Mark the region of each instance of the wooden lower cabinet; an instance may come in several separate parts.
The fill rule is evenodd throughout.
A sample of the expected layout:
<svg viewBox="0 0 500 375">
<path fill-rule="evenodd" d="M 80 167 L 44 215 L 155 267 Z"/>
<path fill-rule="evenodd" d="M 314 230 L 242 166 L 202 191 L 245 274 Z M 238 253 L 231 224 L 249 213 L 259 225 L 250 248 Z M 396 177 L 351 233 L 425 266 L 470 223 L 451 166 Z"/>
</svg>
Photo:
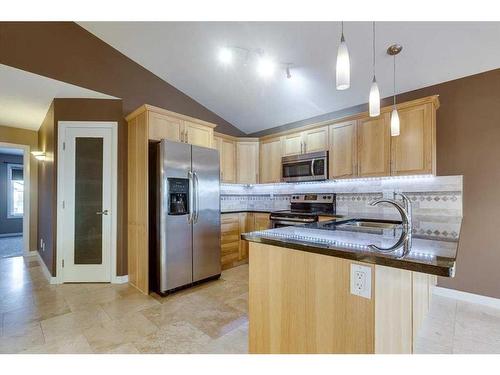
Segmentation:
<svg viewBox="0 0 500 375">
<path fill-rule="evenodd" d="M 340 258 L 251 242 L 249 256 L 249 353 L 370 353 L 385 354 L 412 353 L 414 340 L 429 307 L 430 293 L 436 277 L 411 271 L 357 262 Z M 365 265 L 371 269 L 371 299 L 350 294 L 350 271 L 352 263 Z"/>
<path fill-rule="evenodd" d="M 229 213 L 221 215 L 221 266 L 223 270 L 240 265 L 244 263 L 248 262 L 248 241 L 242 240 L 240 235 L 243 233 L 254 231 L 255 225 L 255 218 L 254 213 L 249 213 L 243 212 L 241 213 Z"/>
<path fill-rule="evenodd" d="M 222 269 L 226 269 L 232 267 L 234 263 L 239 261 L 240 243 L 240 221 L 238 213 L 232 214 L 223 214 L 221 217 L 221 265 Z"/>
<path fill-rule="evenodd" d="M 271 225 L 271 223 L 269 217 L 269 213 L 254 213 L 254 230 L 257 231 L 263 230 L 270 229 Z"/>
</svg>

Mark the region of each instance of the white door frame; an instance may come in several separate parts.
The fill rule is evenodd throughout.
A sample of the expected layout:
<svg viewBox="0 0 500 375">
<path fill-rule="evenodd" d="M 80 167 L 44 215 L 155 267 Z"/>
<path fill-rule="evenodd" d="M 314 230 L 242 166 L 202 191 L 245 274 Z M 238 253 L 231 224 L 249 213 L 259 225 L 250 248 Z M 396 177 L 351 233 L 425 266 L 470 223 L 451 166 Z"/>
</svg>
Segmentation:
<svg viewBox="0 0 500 375">
<path fill-rule="evenodd" d="M 36 251 L 36 249 L 30 249 L 30 198 L 31 194 L 30 185 L 30 167 L 31 149 L 29 145 L 16 144 L 3 142 L 0 142 L 0 147 L 22 149 L 23 151 L 23 178 L 24 182 L 23 205 L 23 251 L 24 255 L 29 255 Z"/>
<path fill-rule="evenodd" d="M 64 283 L 64 269 L 62 266 L 62 261 L 64 254 L 62 247 L 63 240 L 62 233 L 63 204 L 62 203 L 64 195 L 64 177 L 63 146 L 65 130 L 69 128 L 86 128 L 84 129 L 97 128 L 101 129 L 105 128 L 112 130 L 112 146 L 111 155 L 112 159 L 111 192 L 112 197 L 111 202 L 111 247 L 110 251 L 111 259 L 110 265 L 111 269 L 111 283 L 122 283 L 123 276 L 117 276 L 117 163 L 118 141 L 117 122 L 95 121 L 58 121 L 57 180 L 57 224 L 56 255 L 56 283 L 60 284 Z"/>
</svg>

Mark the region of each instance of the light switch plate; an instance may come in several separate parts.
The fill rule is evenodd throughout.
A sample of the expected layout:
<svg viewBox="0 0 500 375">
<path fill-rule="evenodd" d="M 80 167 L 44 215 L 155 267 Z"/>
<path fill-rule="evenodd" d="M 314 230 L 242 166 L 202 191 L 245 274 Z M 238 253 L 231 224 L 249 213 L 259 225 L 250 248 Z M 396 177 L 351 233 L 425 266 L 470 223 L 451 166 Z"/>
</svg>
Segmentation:
<svg viewBox="0 0 500 375">
<path fill-rule="evenodd" d="M 361 265 L 357 264 L 351 263 L 350 272 L 350 290 L 351 294 L 360 296 L 371 300 L 371 267 Z"/>
</svg>

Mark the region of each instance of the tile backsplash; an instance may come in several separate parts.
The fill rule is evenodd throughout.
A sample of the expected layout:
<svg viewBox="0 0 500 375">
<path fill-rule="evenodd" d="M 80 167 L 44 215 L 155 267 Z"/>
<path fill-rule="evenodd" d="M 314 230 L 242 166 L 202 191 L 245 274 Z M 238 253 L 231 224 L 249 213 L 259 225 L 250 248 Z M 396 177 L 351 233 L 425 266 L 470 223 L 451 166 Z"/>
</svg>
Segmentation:
<svg viewBox="0 0 500 375">
<path fill-rule="evenodd" d="M 249 185 L 233 184 L 221 184 L 221 206 L 222 212 L 235 211 L 273 211 L 290 209 L 290 196 L 299 193 L 337 193 L 337 214 L 371 214 L 398 215 L 392 206 L 387 205 L 369 206 L 370 201 L 383 197 L 392 198 L 394 192 L 404 192 L 409 196 L 413 204 L 414 224 L 414 232 L 428 235 L 432 234 L 449 236 L 453 237 L 459 235 L 446 228 L 462 218 L 462 200 L 463 180 L 462 176 L 427 176 L 423 177 L 397 177 L 332 181 L 309 183 L 288 183 Z M 436 223 L 440 224 L 436 230 Z"/>
</svg>

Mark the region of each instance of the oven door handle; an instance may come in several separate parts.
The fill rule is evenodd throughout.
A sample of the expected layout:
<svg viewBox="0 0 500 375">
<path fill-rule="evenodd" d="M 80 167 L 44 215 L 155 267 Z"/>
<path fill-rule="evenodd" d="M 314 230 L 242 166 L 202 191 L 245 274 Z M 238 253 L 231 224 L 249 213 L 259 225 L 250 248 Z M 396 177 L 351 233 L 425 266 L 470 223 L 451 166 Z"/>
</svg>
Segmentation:
<svg viewBox="0 0 500 375">
<path fill-rule="evenodd" d="M 314 168 L 314 164 L 316 159 L 312 159 L 311 162 L 311 176 L 314 177 L 315 177 Z"/>
<path fill-rule="evenodd" d="M 272 220 L 285 222 L 289 222 L 308 223 L 312 223 L 316 221 L 315 219 L 302 219 L 296 218 L 292 219 L 280 217 L 276 217 L 272 216 L 271 215 L 270 220 Z"/>
</svg>

